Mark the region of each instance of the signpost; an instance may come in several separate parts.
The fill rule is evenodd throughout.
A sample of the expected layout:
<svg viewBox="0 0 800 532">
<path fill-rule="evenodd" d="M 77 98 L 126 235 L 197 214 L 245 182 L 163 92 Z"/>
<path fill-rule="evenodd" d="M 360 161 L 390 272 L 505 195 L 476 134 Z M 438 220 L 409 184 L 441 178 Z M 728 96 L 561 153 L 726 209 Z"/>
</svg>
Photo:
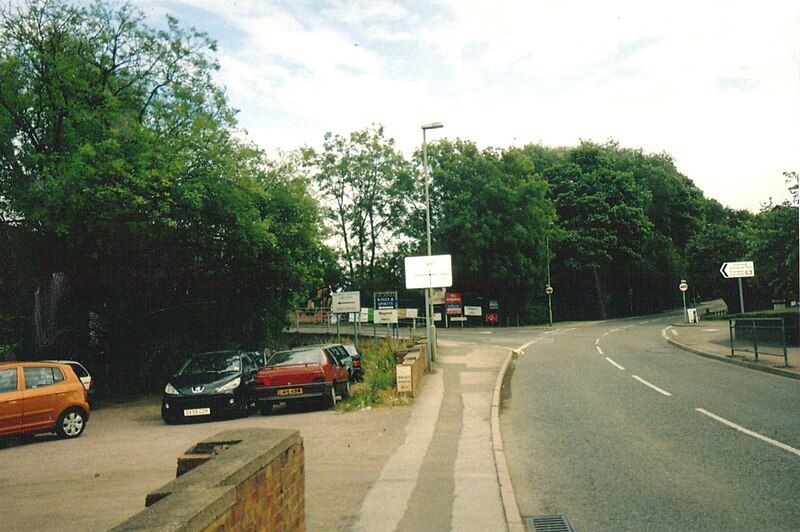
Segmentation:
<svg viewBox="0 0 800 532">
<path fill-rule="evenodd" d="M 553 320 L 552 311 L 552 296 L 553 290 L 552 285 L 548 284 L 545 289 L 545 293 L 547 294 L 548 298 L 549 325 L 552 327 Z"/>
<path fill-rule="evenodd" d="M 332 300 L 331 307 L 332 314 L 336 314 L 337 318 L 336 322 L 337 326 L 337 341 L 341 343 L 340 325 L 339 314 L 356 313 L 361 313 L 360 296 L 360 291 L 352 291 L 350 292 L 331 293 Z"/>
<path fill-rule="evenodd" d="M 739 261 L 737 262 L 727 262 L 723 263 L 720 269 L 720 272 L 724 278 L 738 278 L 740 309 L 741 314 L 745 312 L 743 292 L 742 281 L 741 279 L 745 277 L 755 277 L 753 261 Z"/>
<path fill-rule="evenodd" d="M 464 306 L 464 315 L 467 316 L 478 316 L 478 317 L 482 316 L 482 307 L 478 306 Z"/>
<path fill-rule="evenodd" d="M 688 313 L 686 303 L 686 292 L 688 289 L 688 285 L 686 280 L 682 279 L 679 285 L 679 288 L 682 293 L 684 312 L 685 319 L 688 324 Z"/>
<path fill-rule="evenodd" d="M 452 266 L 450 255 L 440 255 L 434 256 L 430 255 L 430 226 L 428 222 L 428 251 L 429 255 L 405 258 L 406 289 L 425 289 L 426 305 L 426 329 L 430 358 L 431 362 L 436 360 L 436 351 L 435 328 L 432 321 L 433 315 L 433 306 L 431 300 L 431 289 L 452 286 Z"/>
</svg>

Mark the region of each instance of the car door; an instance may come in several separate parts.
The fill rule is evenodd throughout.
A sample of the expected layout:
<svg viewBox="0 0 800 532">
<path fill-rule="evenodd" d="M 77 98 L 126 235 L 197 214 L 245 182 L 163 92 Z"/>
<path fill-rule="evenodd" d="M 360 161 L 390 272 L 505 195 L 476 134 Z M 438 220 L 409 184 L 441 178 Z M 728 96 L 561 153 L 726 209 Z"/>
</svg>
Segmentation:
<svg viewBox="0 0 800 532">
<path fill-rule="evenodd" d="M 60 368 L 53 366 L 23 366 L 24 388 L 22 393 L 23 399 L 23 427 L 25 431 L 44 429 L 53 426 L 56 420 L 55 406 L 61 403 L 63 396 L 69 391 L 64 384 L 64 376 Z"/>
<path fill-rule="evenodd" d="M 21 380 L 19 377 L 19 371 L 17 367 L 0 369 L 0 435 L 4 435 L 17 433 L 22 430 L 22 392 L 20 389 Z"/>
</svg>

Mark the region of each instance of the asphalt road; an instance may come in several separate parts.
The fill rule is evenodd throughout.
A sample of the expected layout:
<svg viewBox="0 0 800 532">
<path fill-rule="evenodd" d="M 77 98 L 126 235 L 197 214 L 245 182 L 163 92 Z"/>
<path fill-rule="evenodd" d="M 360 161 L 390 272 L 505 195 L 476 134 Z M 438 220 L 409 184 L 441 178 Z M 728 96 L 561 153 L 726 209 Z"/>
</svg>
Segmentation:
<svg viewBox="0 0 800 532">
<path fill-rule="evenodd" d="M 525 347 L 515 366 L 501 421 L 503 440 L 520 512 L 524 516 L 564 514 L 578 530 L 800 529 L 800 382 L 699 357 L 668 345 L 660 332 L 673 320 L 664 317 L 554 327 L 552 332 L 518 330 L 470 336 L 470 341 L 498 342 L 511 347 Z M 451 330 L 442 334 L 448 338 L 459 333 Z"/>
</svg>

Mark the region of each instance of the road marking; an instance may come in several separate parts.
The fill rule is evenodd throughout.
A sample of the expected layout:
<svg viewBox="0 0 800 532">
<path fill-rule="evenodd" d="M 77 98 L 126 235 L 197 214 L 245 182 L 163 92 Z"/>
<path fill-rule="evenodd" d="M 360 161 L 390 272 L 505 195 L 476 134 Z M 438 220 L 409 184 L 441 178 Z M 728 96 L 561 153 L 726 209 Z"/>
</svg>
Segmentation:
<svg viewBox="0 0 800 532">
<path fill-rule="evenodd" d="M 623 371 L 626 369 L 608 357 L 605 357 L 606 360 L 614 366 L 620 370 Z"/>
<path fill-rule="evenodd" d="M 668 338 L 667 331 L 672 327 L 670 326 L 663 328 L 661 332 L 662 337 L 666 340 L 668 340 Z"/>
<path fill-rule="evenodd" d="M 636 375 L 632 375 L 633 378 L 665 396 L 669 397 L 673 394 L 660 388 Z"/>
<path fill-rule="evenodd" d="M 677 330 L 675 329 L 670 329 L 670 331 L 673 336 L 677 336 L 679 334 Z"/>
<path fill-rule="evenodd" d="M 493 334 L 492 331 L 481 331 L 480 334 L 483 334 L 487 335 L 489 334 Z"/>
<path fill-rule="evenodd" d="M 620 328 L 617 328 L 613 329 L 607 332 L 606 334 L 611 334 L 616 332 L 620 330 Z"/>
<path fill-rule="evenodd" d="M 600 355 L 604 355 L 604 353 L 600 347 L 599 345 L 595 345 L 596 350 L 597 350 Z"/>
<path fill-rule="evenodd" d="M 720 422 L 743 433 L 768 443 L 794 454 L 800 457 L 800 450 L 750 430 L 701 408 L 695 408 L 696 411 Z"/>
<path fill-rule="evenodd" d="M 595 345 L 599 345 L 600 339 L 601 338 L 599 338 L 595 340 Z"/>
</svg>

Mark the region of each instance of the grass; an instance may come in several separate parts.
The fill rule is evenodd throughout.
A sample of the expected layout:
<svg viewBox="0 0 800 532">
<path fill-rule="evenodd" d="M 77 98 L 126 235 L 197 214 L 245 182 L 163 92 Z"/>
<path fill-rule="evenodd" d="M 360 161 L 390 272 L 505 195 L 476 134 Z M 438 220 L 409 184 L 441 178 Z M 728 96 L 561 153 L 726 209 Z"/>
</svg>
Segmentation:
<svg viewBox="0 0 800 532">
<path fill-rule="evenodd" d="M 370 407 L 406 405 L 411 403 L 410 398 L 396 395 L 396 365 L 394 353 L 400 349 L 406 347 L 406 342 L 394 339 L 363 339 L 359 340 L 359 347 L 363 354 L 362 363 L 365 372 L 364 377 L 364 382 L 354 384 L 351 389 L 351 399 L 338 403 L 337 410 L 342 411 L 354 411 Z"/>
</svg>

